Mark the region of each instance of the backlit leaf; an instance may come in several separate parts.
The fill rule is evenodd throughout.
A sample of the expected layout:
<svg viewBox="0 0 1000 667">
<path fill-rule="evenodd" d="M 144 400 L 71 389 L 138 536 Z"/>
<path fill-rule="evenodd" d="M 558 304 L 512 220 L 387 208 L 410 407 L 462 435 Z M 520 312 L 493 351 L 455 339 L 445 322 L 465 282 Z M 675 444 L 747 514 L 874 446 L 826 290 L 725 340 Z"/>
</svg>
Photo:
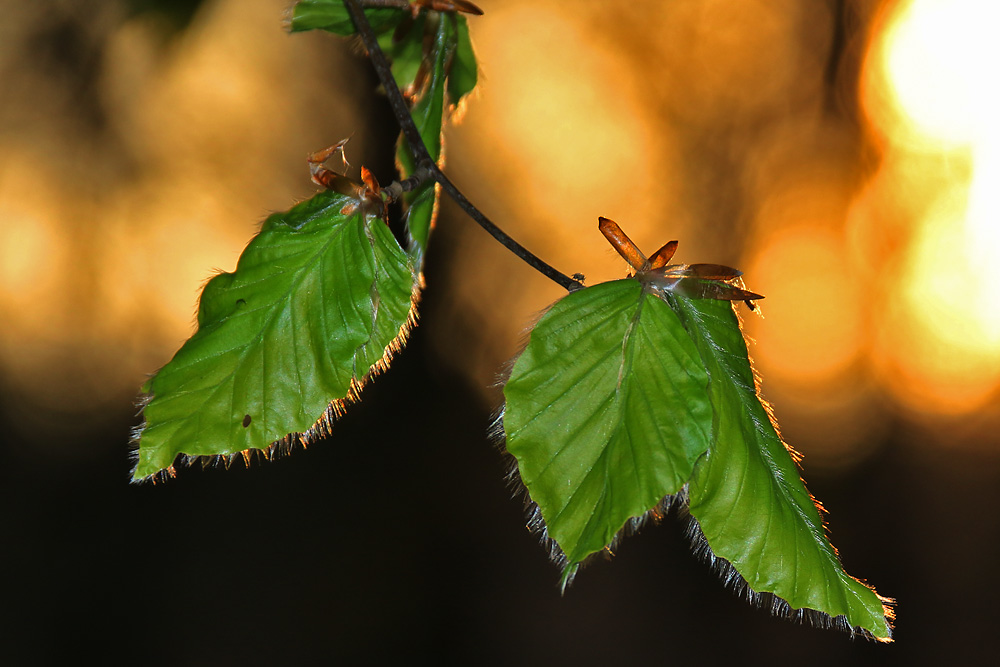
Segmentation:
<svg viewBox="0 0 1000 667">
<path fill-rule="evenodd" d="M 141 479 L 165 469 L 170 473 L 176 456 L 227 456 L 246 450 L 273 450 L 300 441 L 296 434 L 304 433 L 306 442 L 329 431 L 331 421 L 357 393 L 366 378 L 386 366 L 393 352 L 402 346 L 414 316 L 411 310 L 418 281 L 411 262 L 381 219 L 364 217 L 360 208 L 348 215 L 341 210 L 355 200 L 326 190 L 286 212 L 270 216 L 241 255 L 235 272 L 218 274 L 205 287 L 199 305 L 198 330 L 143 388 L 151 396 L 144 410 L 145 423 L 138 437 L 138 461 L 132 478 Z"/>
<path fill-rule="evenodd" d="M 410 93 L 413 103 L 411 115 L 432 158 L 437 161 L 441 158 L 442 132 L 445 111 L 449 104 L 455 104 L 475 87 L 477 80 L 477 64 L 469 36 L 466 18 L 453 12 L 420 11 L 414 19 L 409 11 L 396 8 L 369 8 L 364 11 L 378 36 L 380 45 L 391 64 L 393 76 L 401 89 Z M 412 240 L 410 251 L 417 266 L 421 266 L 435 217 L 437 204 L 437 186 L 432 180 L 428 180 L 404 196 L 407 228 Z M 355 29 L 342 0 L 300 0 L 292 10 L 291 31 L 322 29 L 343 35 L 354 35 Z M 403 180 L 414 173 L 415 165 L 405 140 L 401 139 L 397 155 Z M 426 72 L 426 79 L 419 74 Z"/>
<path fill-rule="evenodd" d="M 514 366 L 504 389 L 506 405 L 503 421 L 508 451 L 517 458 L 521 479 L 541 512 L 549 534 L 565 555 L 564 567 L 570 572 L 589 555 L 607 547 L 630 518 L 639 517 L 658 504 L 664 496 L 677 493 L 690 477 L 695 462 L 709 447 L 712 414 L 708 396 L 708 378 L 696 348 L 673 310 L 631 278 L 602 284 L 574 292 L 555 304 L 532 330 L 530 341 Z"/>
<path fill-rule="evenodd" d="M 462 98 L 473 90 L 477 84 L 478 78 L 478 70 L 476 57 L 473 49 L 466 19 L 462 16 L 456 16 L 457 23 L 456 46 L 450 70 L 448 89 L 451 104 L 458 104 Z"/>
<path fill-rule="evenodd" d="M 425 45 L 425 32 L 427 28 L 427 12 L 421 12 L 412 21 L 409 17 L 397 27 L 396 31 L 382 35 L 379 40 L 380 45 L 391 64 L 391 69 L 394 79 L 401 90 L 408 91 L 414 85 L 425 57 L 424 51 Z"/>
<path fill-rule="evenodd" d="M 689 486 L 689 512 L 696 518 L 714 556 L 727 560 L 755 593 L 772 593 L 791 605 L 786 615 L 797 609 L 815 610 L 829 617 L 808 617 L 817 624 L 861 629 L 884 641 L 891 637 L 891 608 L 873 590 L 845 573 L 825 533 L 820 512 L 800 477 L 798 468 L 778 434 L 769 413 L 759 399 L 742 332 L 730 302 L 669 296 L 668 300 L 690 332 L 711 378 L 709 389 L 714 410 L 713 441 L 708 455 L 698 462 Z"/>
<path fill-rule="evenodd" d="M 428 82 L 411 110 L 411 115 L 429 153 L 435 161 L 440 161 L 442 146 L 442 130 L 444 119 L 446 86 L 449 64 L 456 45 L 455 22 L 447 17 L 442 17 L 437 23 L 431 54 L 431 68 Z M 407 228 L 414 243 L 411 251 L 414 255 L 416 264 L 421 266 L 436 212 L 437 200 L 437 187 L 435 182 L 429 179 L 416 189 L 406 194 L 403 200 L 407 206 Z M 397 155 L 404 178 L 412 174 L 416 167 L 406 138 L 401 138 Z"/>
</svg>

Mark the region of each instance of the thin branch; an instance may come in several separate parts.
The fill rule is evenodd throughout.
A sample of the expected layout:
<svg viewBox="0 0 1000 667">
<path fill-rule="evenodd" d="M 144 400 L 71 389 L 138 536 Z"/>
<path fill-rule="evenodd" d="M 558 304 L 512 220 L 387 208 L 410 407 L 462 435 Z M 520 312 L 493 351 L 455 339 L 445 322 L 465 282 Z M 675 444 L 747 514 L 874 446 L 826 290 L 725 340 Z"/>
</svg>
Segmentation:
<svg viewBox="0 0 1000 667">
<path fill-rule="evenodd" d="M 387 8 L 405 9 L 409 11 L 410 7 L 409 0 L 362 0 L 362 7 Z"/>
<path fill-rule="evenodd" d="M 390 66 L 378 43 L 376 35 L 363 11 L 360 0 L 343 0 L 346 7 L 360 35 L 405 138 L 413 154 L 417 173 L 422 169 L 427 171 L 432 179 L 474 220 L 498 241 L 530 266 L 571 292 L 583 287 L 582 283 L 560 272 L 529 251 L 504 232 L 468 200 L 460 190 L 446 177 L 428 151 L 392 74 Z"/>
<path fill-rule="evenodd" d="M 396 181 L 381 190 L 385 194 L 389 202 L 397 201 L 403 193 L 412 191 L 418 187 L 432 175 L 427 168 L 421 166 L 415 170 L 411 176 L 402 181 Z"/>
</svg>

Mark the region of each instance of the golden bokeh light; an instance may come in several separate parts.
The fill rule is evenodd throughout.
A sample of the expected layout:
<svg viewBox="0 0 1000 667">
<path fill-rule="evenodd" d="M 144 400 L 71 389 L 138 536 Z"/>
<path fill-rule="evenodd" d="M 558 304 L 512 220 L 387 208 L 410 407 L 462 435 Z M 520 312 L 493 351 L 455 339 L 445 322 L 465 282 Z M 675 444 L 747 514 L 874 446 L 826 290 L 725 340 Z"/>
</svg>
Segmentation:
<svg viewBox="0 0 1000 667">
<path fill-rule="evenodd" d="M 448 167 L 469 197 L 521 243 L 567 273 L 584 270 L 589 284 L 624 276 L 626 269 L 597 231 L 598 215 L 615 216 L 639 244 L 656 247 L 666 241 L 663 234 L 677 233 L 684 224 L 668 215 L 677 197 L 677 180 L 661 176 L 664 164 L 674 166 L 667 173 L 680 171 L 668 135 L 656 132 L 643 98 L 643 76 L 625 53 L 616 48 L 616 31 L 604 36 L 594 31 L 593 21 L 604 12 L 601 6 L 523 1 L 480 2 L 490 20 L 475 23 L 473 38 L 482 69 L 481 84 L 459 125 L 449 132 Z M 447 356 L 483 386 L 491 385 L 504 358 L 510 355 L 530 318 L 564 293 L 557 286 L 530 271 L 476 227 L 463 224 L 450 231 L 463 249 L 450 269 L 453 277 L 449 317 L 463 320 L 478 333 L 469 337 L 464 327 L 445 326 L 438 334 Z"/>
<path fill-rule="evenodd" d="M 767 296 L 759 303 L 761 316 L 744 315 L 744 329 L 755 343 L 749 349 L 761 377 L 764 396 L 773 402 L 782 431 L 795 448 L 806 456 L 811 468 L 837 469 L 852 466 L 872 453 L 871 442 L 880 429 L 882 405 L 877 401 L 877 388 L 865 371 L 868 352 L 868 291 L 841 225 L 851 194 L 841 151 L 836 151 L 836 135 L 819 141 L 828 144 L 826 150 L 808 150 L 817 144 L 816 137 L 805 143 L 789 139 L 803 135 L 792 128 L 782 143 L 785 158 L 763 163 L 757 180 L 761 198 L 757 211 L 759 231 L 745 271 L 749 286 Z"/>
<path fill-rule="evenodd" d="M 12 338 L 42 336 L 57 309 L 52 298 L 64 267 L 68 262 L 66 246 L 59 223 L 60 209 L 54 190 L 45 180 L 45 166 L 40 164 L 31 164 L 27 161 L 19 162 L 16 169 L 8 169 L 0 183 L 0 264 L 0 309 L 5 315 L 0 334 L 9 346 Z"/>
<path fill-rule="evenodd" d="M 929 148 L 948 146 L 959 148 L 978 142 L 994 123 L 996 117 L 988 115 L 996 106 L 995 96 L 984 82 L 988 80 L 1000 50 L 995 44 L 994 31 L 996 9 L 976 0 L 908 0 L 893 7 L 879 45 L 873 53 L 875 72 L 891 97 L 891 125 L 881 129 L 904 143 L 922 139 Z"/>
<path fill-rule="evenodd" d="M 661 90 L 672 113 L 687 123 L 703 124 L 709 119 L 716 129 L 768 117 L 776 110 L 816 96 L 822 83 L 822 77 L 808 75 L 820 72 L 832 38 L 832 15 L 826 3 L 803 3 L 796 0 L 701 0 L 697 2 L 646 3 L 640 9 L 656 45 L 655 63 L 646 66 L 667 80 Z M 803 39 L 802 26 L 808 26 L 809 39 Z M 648 20 L 655 20 L 655 28 Z"/>
<path fill-rule="evenodd" d="M 616 4 L 612 22 L 605 4 L 535 0 L 481 0 L 487 15 L 469 20 L 482 74 L 460 124 L 447 129 L 447 172 L 473 202 L 523 244 L 564 273 L 584 272 L 589 284 L 621 277 L 627 269 L 596 229 L 598 215 L 614 218 L 646 252 L 678 238 L 678 261 L 726 263 L 744 269 L 748 288 L 764 294 L 763 317 L 745 317 L 763 387 L 799 447 L 822 466 L 862 460 L 894 401 L 934 420 L 987 407 L 1000 386 L 1000 291 L 992 287 L 992 271 L 1000 262 L 1000 141 L 998 104 L 988 84 L 1000 55 L 989 3 L 930 0 L 830 3 L 763 0 Z M 165 362 L 192 328 L 198 287 L 217 270 L 230 270 L 263 217 L 313 193 L 304 155 L 365 127 L 361 115 L 372 99 L 371 80 L 357 80 L 342 42 L 320 32 L 288 36 L 281 26 L 285 0 L 219 0 L 203 4 L 188 30 L 165 42 L 154 24 L 107 10 L 88 24 L 88 34 L 102 35 L 100 71 L 92 92 L 106 116 L 99 131 L 68 107 L 66 87 L 39 74 L 14 88 L 31 92 L 12 117 L 33 123 L 27 131 L 0 133 L 0 372 L 25 400 L 45 406 L 55 385 L 78 413 L 128 400 L 146 374 Z M 564 294 L 459 215 L 442 218 L 434 248 L 451 248 L 452 264 L 437 273 L 438 310 L 421 315 L 430 340 L 477 386 L 489 386 L 535 314 Z M 360 132 L 349 147 L 356 166 L 375 138 Z M 19 71 L 12 53 L 17 42 L 0 44 L 5 73 Z M 11 15 L 30 27 L 33 14 Z M 864 115 L 858 128 L 854 93 Z"/>
<path fill-rule="evenodd" d="M 308 37 L 290 40 L 281 23 L 287 3 L 270 0 L 223 0 L 204 4 L 190 28 L 168 39 L 150 16 L 127 17 L 115 7 L 84 17 L 68 6 L 58 18 L 98 42 L 99 76 L 74 97 L 42 67 L 20 71 L 21 80 L 10 88 L 34 91 L 34 98 L 9 98 L 3 111 L 21 120 L 21 129 L 0 134 L 0 378 L 11 391 L 2 409 L 42 447 L 58 447 L 73 440 L 64 436 L 103 411 L 128 410 L 145 376 L 166 362 L 192 330 L 199 287 L 217 270 L 232 270 L 241 251 L 268 212 L 284 209 L 313 192 L 305 162 L 306 153 L 351 133 L 358 125 L 356 105 L 343 95 L 353 82 L 344 51 L 320 50 L 331 43 Z M 45 16 L 13 9 L 4 17 L 28 35 L 44 30 Z M 0 44 L 0 64 L 42 61 L 42 54 L 16 52 L 17 40 Z M 88 125 L 87 104 L 101 110 L 98 127 Z M 366 141 L 354 142 L 360 154 Z"/>
<path fill-rule="evenodd" d="M 997 13 L 989 3 L 916 0 L 892 4 L 882 19 L 883 28 L 869 50 L 863 81 L 864 107 L 885 152 L 882 167 L 864 198 L 888 198 L 883 206 L 883 215 L 897 213 L 912 221 L 908 229 L 900 229 L 896 252 L 886 260 L 895 267 L 887 274 L 896 281 L 885 296 L 887 306 L 879 321 L 876 363 L 899 398 L 918 411 L 968 412 L 986 403 L 1000 383 L 1000 293 L 992 285 L 992 273 L 1000 261 L 1000 194 L 995 185 L 1000 177 L 1000 133 L 996 124 L 1000 102 L 985 82 L 991 80 L 1000 57 L 1000 45 L 989 33 Z M 905 191 L 890 185 L 893 180 L 907 183 Z"/>
<path fill-rule="evenodd" d="M 577 8 L 538 7 L 530 3 L 504 3 L 491 12 L 491 21 L 476 34 L 486 74 L 478 118 L 489 118 L 481 139 L 495 147 L 489 158 L 500 168 L 523 172 L 529 166 L 531 176 L 518 182 L 519 198 L 529 197 L 528 207 L 547 212 L 548 229 L 556 234 L 579 228 L 580 219 L 594 217 L 575 203 L 588 198 L 591 207 L 621 206 L 622 190 L 634 192 L 634 202 L 625 202 L 626 213 L 645 218 L 650 184 L 647 175 L 652 165 L 653 131 L 641 113 L 639 83 L 631 73 L 628 61 L 586 31 Z M 559 36 L 559 49 L 546 48 L 554 33 Z"/>
</svg>

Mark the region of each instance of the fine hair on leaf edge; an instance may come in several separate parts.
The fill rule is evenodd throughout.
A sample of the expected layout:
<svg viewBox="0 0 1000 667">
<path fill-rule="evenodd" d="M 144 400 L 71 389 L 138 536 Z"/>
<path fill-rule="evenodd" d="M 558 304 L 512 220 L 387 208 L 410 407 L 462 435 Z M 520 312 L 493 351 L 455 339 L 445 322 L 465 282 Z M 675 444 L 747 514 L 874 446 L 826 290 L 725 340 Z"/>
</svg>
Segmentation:
<svg viewBox="0 0 1000 667">
<path fill-rule="evenodd" d="M 228 454 L 202 455 L 189 455 L 179 452 L 170 465 L 140 479 L 133 478 L 139 462 L 140 438 L 146 426 L 145 421 L 133 428 L 129 444 L 130 482 L 139 484 L 146 483 L 158 484 L 176 478 L 179 468 L 201 465 L 203 469 L 214 468 L 230 468 L 237 460 L 242 460 L 248 469 L 255 462 L 272 461 L 289 455 L 300 448 L 304 449 L 332 435 L 334 423 L 344 414 L 350 405 L 360 401 L 360 394 L 366 385 L 388 369 L 391 362 L 404 347 L 412 330 L 417 325 L 420 295 L 424 285 L 423 272 L 416 272 L 407 317 L 396 335 L 385 347 L 382 355 L 360 379 L 352 377 L 345 397 L 330 401 L 325 410 L 305 432 L 288 433 L 264 448 L 251 448 Z M 154 395 L 147 394 L 140 397 L 136 405 L 139 417 Z"/>
<path fill-rule="evenodd" d="M 497 410 L 489 428 L 489 435 L 504 457 L 506 466 L 505 480 L 513 497 L 521 497 L 526 516 L 526 526 L 538 539 L 549 558 L 560 570 L 560 589 L 562 593 L 572 584 L 581 566 L 587 566 L 598 558 L 611 559 L 622 540 L 637 533 L 649 522 L 657 524 L 674 508 L 683 523 L 694 554 L 716 571 L 724 585 L 755 607 L 766 609 L 774 616 L 818 628 L 839 630 L 854 638 L 858 636 L 881 642 L 891 642 L 894 600 L 878 595 L 883 607 L 888 633 L 886 638 L 877 637 L 869 630 L 851 625 L 844 615 L 833 617 L 825 612 L 806 608 L 792 608 L 788 602 L 774 593 L 754 591 L 731 563 L 713 552 L 697 520 L 688 512 L 689 503 L 688 484 L 684 484 L 678 493 L 665 496 L 653 507 L 641 515 L 629 518 L 604 549 L 590 555 L 580 562 L 571 563 L 557 542 L 550 536 L 540 508 L 532 499 L 521 478 L 517 460 L 506 448 L 506 436 L 503 423 L 506 403 Z M 532 326 L 528 327 L 519 352 L 506 362 L 498 376 L 496 384 L 502 387 L 510 376 L 514 366 L 528 344 L 533 326 L 548 312 L 548 308 L 539 313 Z M 760 395 L 760 378 L 751 361 L 753 384 L 743 389 L 753 393 L 763 406 L 770 424 L 780 436 L 771 405 Z M 801 469 L 801 455 L 781 439 L 796 469 Z M 807 490 L 809 497 L 822 517 L 827 511 Z M 828 536 L 829 526 L 823 521 L 823 533 Z M 831 545 L 835 555 L 837 549 Z"/>
<path fill-rule="evenodd" d="M 526 528 L 537 537 L 548 558 L 561 570 L 560 587 L 562 594 L 571 586 L 581 566 L 587 566 L 599 558 L 607 560 L 613 557 L 622 540 L 638 533 L 649 523 L 659 524 L 673 508 L 682 522 L 693 553 L 696 558 L 706 563 L 718 576 L 724 587 L 730 590 L 739 598 L 744 599 L 753 607 L 765 610 L 773 616 L 798 624 L 844 632 L 852 639 L 859 637 L 880 642 L 892 642 L 895 600 L 878 595 L 883 605 L 889 636 L 884 638 L 877 637 L 867 629 L 851 625 L 844 615 L 832 616 L 824 612 L 807 608 L 794 608 L 785 600 L 774 593 L 754 591 L 731 563 L 713 552 L 697 520 L 688 512 L 689 500 L 687 484 L 676 494 L 666 496 L 652 508 L 643 514 L 629 519 L 602 551 L 592 554 L 579 563 L 570 564 L 563 550 L 550 536 L 539 507 L 532 499 L 520 476 L 516 458 L 506 451 L 503 424 L 503 408 L 500 408 L 490 427 L 490 436 L 504 455 L 507 466 L 505 480 L 514 497 L 521 497 L 526 515 Z"/>
</svg>

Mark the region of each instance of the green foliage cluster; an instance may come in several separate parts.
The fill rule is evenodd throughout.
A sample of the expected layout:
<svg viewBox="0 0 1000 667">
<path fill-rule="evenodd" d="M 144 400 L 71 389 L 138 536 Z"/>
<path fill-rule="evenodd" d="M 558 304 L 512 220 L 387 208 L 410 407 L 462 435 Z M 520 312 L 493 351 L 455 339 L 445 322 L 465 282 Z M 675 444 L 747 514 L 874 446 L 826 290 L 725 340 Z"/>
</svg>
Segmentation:
<svg viewBox="0 0 1000 667">
<path fill-rule="evenodd" d="M 672 265 L 654 281 L 648 272 L 574 291 L 554 305 L 536 325 L 504 388 L 506 445 L 539 520 L 537 527 L 550 543 L 567 585 L 584 561 L 615 546 L 625 531 L 674 503 L 690 515 L 698 548 L 754 595 L 771 595 L 783 614 L 890 640 L 892 609 L 872 589 L 846 574 L 825 534 L 821 515 L 759 394 L 735 308 L 730 301 L 689 296 L 712 290 L 685 290 L 662 275 L 684 275 L 684 265 Z M 135 481 L 172 475 L 179 463 L 258 452 L 270 456 L 328 435 L 333 421 L 373 375 L 385 369 L 414 323 L 423 261 L 433 225 L 438 187 L 430 177 L 403 196 L 410 243 L 402 248 L 387 226 L 382 207 L 365 206 L 363 199 L 380 193 L 359 183 L 354 195 L 325 190 L 286 212 L 272 215 L 241 255 L 236 270 L 209 280 L 200 299 L 197 331 L 143 389 L 147 398 L 137 442 Z M 384 6 L 366 9 L 366 15 L 392 65 L 392 75 L 406 96 L 413 121 L 434 161 L 440 157 L 442 128 L 450 109 L 476 86 L 477 68 L 465 18 L 455 13 Z M 356 28 L 341 0 L 301 0 L 292 11 L 291 31 L 322 29 L 347 37 Z M 417 161 L 404 139 L 397 150 L 402 179 L 417 172 Z"/>
<path fill-rule="evenodd" d="M 570 581 L 586 558 L 610 548 L 623 532 L 651 511 L 658 516 L 663 498 L 677 495 L 699 527 L 697 538 L 706 541 L 710 553 L 730 564 L 754 593 L 772 593 L 794 609 L 815 609 L 831 619 L 843 616 L 845 628 L 860 628 L 879 638 L 889 639 L 891 611 L 873 590 L 846 574 L 825 534 L 820 514 L 758 393 L 734 305 L 727 301 L 689 298 L 663 292 L 635 277 L 578 290 L 558 302 L 538 322 L 504 389 L 506 408 L 503 419 L 508 451 L 517 458 L 520 477 L 544 521 L 545 538 L 555 541 L 556 559 L 564 568 L 564 582 Z"/>
</svg>

